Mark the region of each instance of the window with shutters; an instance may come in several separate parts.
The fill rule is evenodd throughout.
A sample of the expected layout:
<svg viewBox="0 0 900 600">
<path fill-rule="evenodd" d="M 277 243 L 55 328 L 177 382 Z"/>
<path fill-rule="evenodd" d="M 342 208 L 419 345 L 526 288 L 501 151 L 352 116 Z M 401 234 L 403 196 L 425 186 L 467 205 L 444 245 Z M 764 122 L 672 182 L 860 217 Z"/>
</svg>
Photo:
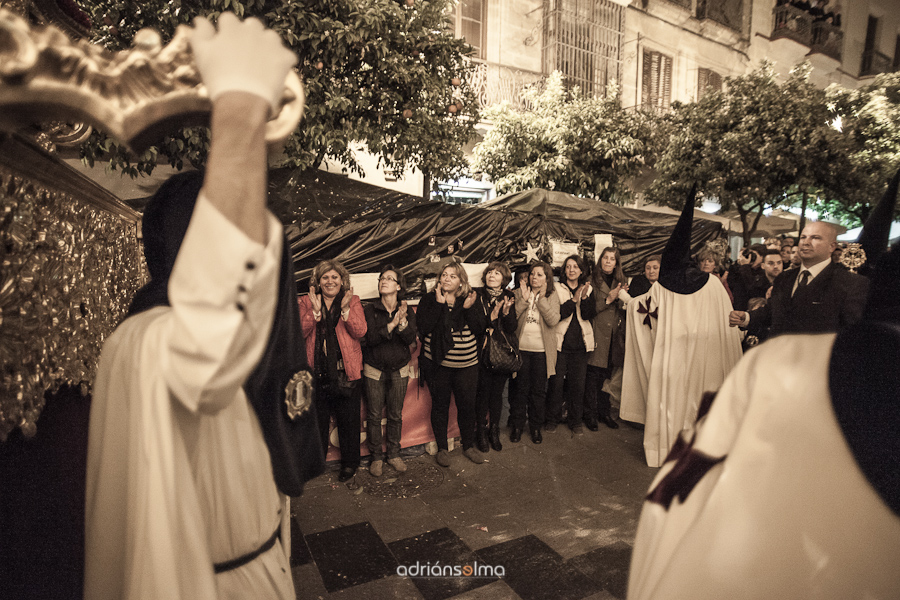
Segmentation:
<svg viewBox="0 0 900 600">
<path fill-rule="evenodd" d="M 621 80 L 622 42 L 624 31 L 625 7 L 610 0 L 544 0 L 544 26 L 543 33 L 544 45 L 542 52 L 543 72 L 548 74 L 556 70 L 562 72 L 568 89 L 577 86 L 587 95 L 595 96 L 604 94 L 610 80 Z"/>
<path fill-rule="evenodd" d="M 487 0 L 459 0 L 456 11 L 456 36 L 462 38 L 474 49 L 473 57 L 479 59 L 485 59 L 484 45 L 485 37 L 485 15 Z"/>
<path fill-rule="evenodd" d="M 649 50 L 644 50 L 643 55 L 642 84 L 642 103 L 644 107 L 651 109 L 668 110 L 671 102 L 672 76 L 672 58 L 661 53 Z"/>
<path fill-rule="evenodd" d="M 704 68 L 700 68 L 698 72 L 698 84 L 697 99 L 699 99 L 711 91 L 721 91 L 722 89 L 723 81 L 721 75 L 709 69 Z"/>
</svg>

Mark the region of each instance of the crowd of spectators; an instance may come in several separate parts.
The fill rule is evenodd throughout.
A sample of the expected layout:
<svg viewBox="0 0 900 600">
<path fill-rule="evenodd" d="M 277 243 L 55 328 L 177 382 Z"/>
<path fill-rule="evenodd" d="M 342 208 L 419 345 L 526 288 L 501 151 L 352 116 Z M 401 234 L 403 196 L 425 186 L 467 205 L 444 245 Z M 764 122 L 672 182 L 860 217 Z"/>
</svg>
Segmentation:
<svg viewBox="0 0 900 600">
<path fill-rule="evenodd" d="M 352 293 L 346 269 L 336 261 L 324 261 L 316 267 L 310 295 L 301 300 L 300 307 L 316 384 L 325 441 L 329 416 L 335 414 L 341 449 L 341 481 L 353 477 L 360 462 L 356 433 L 360 430 L 358 406 L 361 391 L 365 391 L 370 472 L 380 477 L 385 460 L 399 473 L 406 469 L 400 454 L 403 402 L 410 376 L 409 365 L 418 342 L 421 380 L 431 392 L 431 429 L 437 446 L 436 463 L 445 468 L 451 464 L 447 438 L 454 400 L 464 456 L 474 463 L 483 463 L 485 453 L 504 449 L 500 435 L 504 392 L 508 384 L 508 442 L 519 443 L 526 431 L 534 444 L 542 444 L 543 434 L 564 425 L 574 434 L 619 426 L 613 407 L 621 390 L 621 377 L 625 356 L 625 308 L 630 301 L 649 292 L 660 277 L 661 256 L 653 254 L 645 260 L 643 272 L 629 280 L 623 273 L 619 249 L 607 246 L 593 266 L 576 253 L 566 258 L 556 277 L 549 263 L 536 262 L 514 274 L 505 262 L 490 262 L 477 282 L 471 282 L 463 266 L 450 260 L 440 270 L 434 289 L 422 297 L 415 312 L 404 300 L 405 280 L 401 269 L 386 264 L 379 276 L 379 298 L 364 307 Z M 715 277 L 722 285 L 734 310 L 730 324 L 746 331 L 745 349 L 781 332 L 835 328 L 856 318 L 862 299 L 860 281 L 839 262 L 840 250 L 832 226 L 811 222 L 796 241 L 793 237 L 774 238 L 744 248 L 734 263 L 707 246 L 694 257 L 696 269 Z M 834 301 L 804 296 L 810 319 L 797 319 L 784 313 L 784 288 L 796 289 L 799 270 L 809 274 L 812 265 L 826 296 L 832 297 L 831 280 L 850 291 Z M 498 331 L 522 359 L 517 372 L 500 371 L 486 360 L 486 340 Z M 386 436 L 382 432 L 382 413 L 386 414 Z M 817 313 L 824 304 L 835 310 Z"/>
</svg>

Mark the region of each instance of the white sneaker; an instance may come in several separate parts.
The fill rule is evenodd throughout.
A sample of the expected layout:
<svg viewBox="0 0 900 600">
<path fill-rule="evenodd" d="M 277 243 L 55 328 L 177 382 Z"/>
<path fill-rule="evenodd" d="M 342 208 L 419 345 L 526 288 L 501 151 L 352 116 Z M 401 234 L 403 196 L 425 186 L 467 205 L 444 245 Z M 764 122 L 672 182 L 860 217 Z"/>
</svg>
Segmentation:
<svg viewBox="0 0 900 600">
<path fill-rule="evenodd" d="M 369 467 L 369 471 L 371 475 L 375 477 L 379 477 L 382 475 L 383 467 L 383 460 L 375 460 L 370 463 Z"/>
</svg>

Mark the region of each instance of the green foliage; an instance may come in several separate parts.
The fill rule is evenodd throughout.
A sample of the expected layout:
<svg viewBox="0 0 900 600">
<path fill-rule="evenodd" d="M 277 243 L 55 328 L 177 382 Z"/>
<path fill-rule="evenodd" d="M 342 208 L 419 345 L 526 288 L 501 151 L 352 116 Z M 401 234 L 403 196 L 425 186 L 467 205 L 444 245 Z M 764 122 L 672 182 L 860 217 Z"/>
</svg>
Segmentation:
<svg viewBox="0 0 900 600">
<path fill-rule="evenodd" d="M 886 183 L 900 167 L 900 71 L 877 76 L 871 83 L 855 90 L 849 90 L 833 85 L 826 90 L 827 103 L 834 119 L 838 119 L 843 136 L 849 147 L 847 164 L 841 169 L 846 173 L 841 177 L 841 200 L 837 202 L 828 202 L 822 207 L 825 213 L 839 219 L 847 226 L 854 227 L 862 223 L 882 194 Z"/>
<path fill-rule="evenodd" d="M 576 90 L 570 95 L 565 89 L 560 72 L 553 72 L 545 82 L 544 89 L 530 88 L 522 92 L 529 110 L 519 111 L 505 103 L 485 110 L 484 119 L 493 122 L 493 127 L 474 151 L 473 170 L 488 174 L 500 194 L 540 187 L 608 201 L 623 201 L 629 193 L 625 182 L 648 162 L 654 121 L 649 115 L 622 109 L 615 88 L 604 98 L 585 97 Z"/>
<path fill-rule="evenodd" d="M 228 10 L 242 17 L 255 15 L 278 32 L 299 57 L 298 70 L 306 86 L 307 106 L 304 120 L 287 143 L 285 165 L 301 168 L 317 167 L 323 160 L 337 160 L 356 173 L 363 173 L 353 154 L 354 145 L 364 144 L 386 168 L 401 170 L 414 166 L 436 180 L 451 179 L 468 167 L 461 149 L 473 135 L 478 116 L 475 94 L 467 82 L 469 46 L 453 36 L 450 20 L 454 4 L 451 0 L 416 0 L 411 8 L 403 0 L 202 0 L 195 2 L 144 0 L 139 4 L 117 0 L 85 0 L 98 27 L 95 41 L 115 51 L 129 47 L 135 33 L 142 27 L 156 28 L 167 43 L 180 23 L 189 23 L 195 16 L 216 15 Z M 177 167 L 187 162 L 199 167 L 205 160 L 209 134 L 202 129 L 179 132 L 165 139 L 151 154 L 133 158 L 100 133 L 92 137 L 82 150 L 84 162 L 107 161 L 132 176 L 151 172 L 159 156 Z"/>
<path fill-rule="evenodd" d="M 674 124 L 667 148 L 657 164 L 658 177 L 647 192 L 648 199 L 675 206 L 683 203 L 687 191 L 695 181 L 700 191 L 709 196 L 717 198 L 725 210 L 736 208 L 744 225 L 744 237 L 748 242 L 763 210 L 782 204 L 791 204 L 800 198 L 814 198 L 840 187 L 834 169 L 846 155 L 846 145 L 831 126 L 823 92 L 808 82 L 810 67 L 804 64 L 794 68 L 784 83 L 777 82 L 770 64 L 764 64 L 744 76 L 727 79 L 727 91 L 711 93 L 690 104 L 674 103 Z"/>
</svg>

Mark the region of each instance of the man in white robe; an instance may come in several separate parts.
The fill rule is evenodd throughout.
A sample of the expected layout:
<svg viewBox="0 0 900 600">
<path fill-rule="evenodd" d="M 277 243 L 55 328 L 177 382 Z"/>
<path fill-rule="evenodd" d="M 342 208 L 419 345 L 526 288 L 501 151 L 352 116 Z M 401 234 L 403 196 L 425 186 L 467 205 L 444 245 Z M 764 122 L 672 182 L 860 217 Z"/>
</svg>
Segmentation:
<svg viewBox="0 0 900 600">
<path fill-rule="evenodd" d="M 719 281 L 696 268 L 690 256 L 690 238 L 695 194 L 692 189 L 681 216 L 663 253 L 659 278 L 647 293 L 633 298 L 627 305 L 626 353 L 623 374 L 620 418 L 644 424 L 644 447 L 647 464 L 652 467 L 660 467 L 679 434 L 694 426 L 702 393 L 716 391 L 741 356 L 739 333 L 729 327 L 728 318 L 731 308 L 729 297 Z"/>
<path fill-rule="evenodd" d="M 731 304 L 727 294 L 719 281 L 711 276 L 699 291 L 689 294 L 671 292 L 656 281 L 647 293 L 632 300 L 627 307 L 626 356 L 623 378 L 620 418 L 644 424 L 644 447 L 647 464 L 652 467 L 660 467 L 679 434 L 690 429 L 695 422 L 703 393 L 716 391 L 741 356 L 740 338 L 736 331 L 727 325 Z"/>
<path fill-rule="evenodd" d="M 90 424 L 87 473 L 85 598 L 92 600 L 256 598 L 286 599 L 295 597 L 288 560 L 276 533 L 281 525 L 281 503 L 260 424 L 242 387 L 266 347 L 276 306 L 283 237 L 280 223 L 266 211 L 266 156 L 265 125 L 271 110 L 277 109 L 287 73 L 296 59 L 275 34 L 253 19 L 241 23 L 230 13 L 221 14 L 218 33 L 207 20 L 197 20 L 191 42 L 199 72 L 213 102 L 209 164 L 185 231 L 176 233 L 170 274 L 162 273 L 162 287 L 151 264 L 172 249 L 171 245 L 147 256 L 161 301 L 126 319 L 105 344 L 94 389 Z M 192 186 L 189 175 L 172 183 L 168 190 Z M 178 198 L 170 199 L 168 210 L 179 213 Z"/>
</svg>

